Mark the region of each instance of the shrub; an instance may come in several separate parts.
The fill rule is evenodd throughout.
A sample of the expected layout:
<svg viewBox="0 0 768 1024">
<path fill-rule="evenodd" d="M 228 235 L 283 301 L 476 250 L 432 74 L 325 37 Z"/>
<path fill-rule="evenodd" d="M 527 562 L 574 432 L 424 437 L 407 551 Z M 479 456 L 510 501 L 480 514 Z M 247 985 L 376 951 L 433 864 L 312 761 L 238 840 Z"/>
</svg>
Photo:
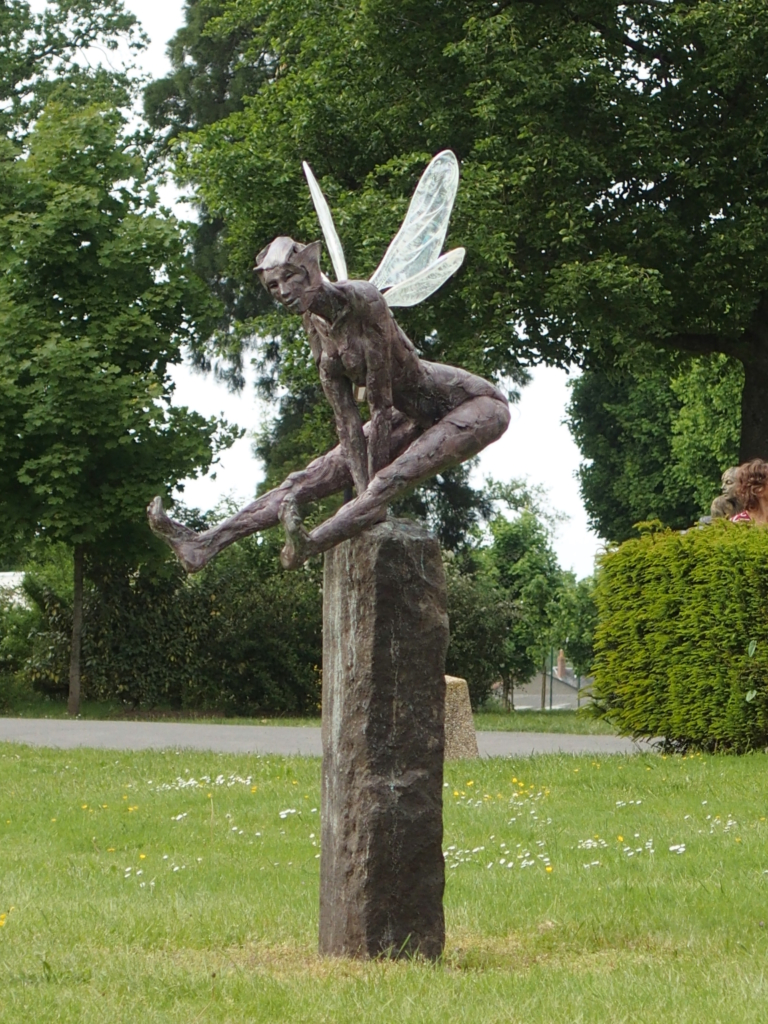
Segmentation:
<svg viewBox="0 0 768 1024">
<path fill-rule="evenodd" d="M 277 559 L 281 538 L 271 534 L 247 539 L 223 553 L 199 574 L 190 578 L 172 561 L 160 571 L 103 571 L 88 602 L 84 646 L 86 666 L 84 681 L 86 695 L 100 699 L 117 698 L 138 707 L 164 704 L 179 708 L 214 709 L 231 713 L 303 713 L 317 711 L 320 694 L 322 603 L 320 564 L 311 564 L 296 572 L 285 573 Z"/>
<path fill-rule="evenodd" d="M 668 742 L 682 747 L 744 751 L 768 744 L 768 530 L 758 526 L 721 522 L 684 532 L 646 532 L 640 539 L 628 541 L 603 558 L 596 591 L 599 621 L 595 636 L 594 712 L 609 720 L 625 734 L 665 737 Z"/>
<path fill-rule="evenodd" d="M 510 631 L 519 618 L 515 604 L 501 587 L 497 585 L 483 572 L 463 572 L 453 559 L 445 558 L 447 584 L 450 639 L 446 661 L 446 673 L 467 679 L 472 708 L 477 709 L 487 703 L 494 683 L 502 677 L 507 661 Z"/>
<path fill-rule="evenodd" d="M 0 591 L 0 710 L 10 710 L 20 701 L 29 699 L 32 695 L 28 682 L 21 674 L 21 670 L 32 649 L 32 636 L 38 625 L 40 616 L 35 609 L 28 607 L 9 595 Z"/>
</svg>

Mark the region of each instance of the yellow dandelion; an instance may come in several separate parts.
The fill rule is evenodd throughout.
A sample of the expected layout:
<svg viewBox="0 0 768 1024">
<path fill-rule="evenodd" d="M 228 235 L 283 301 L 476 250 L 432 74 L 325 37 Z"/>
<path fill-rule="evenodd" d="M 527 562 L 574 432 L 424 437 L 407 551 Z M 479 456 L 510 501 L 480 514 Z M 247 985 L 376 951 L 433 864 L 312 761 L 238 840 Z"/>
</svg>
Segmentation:
<svg viewBox="0 0 768 1024">
<path fill-rule="evenodd" d="M 551 873 L 553 870 L 552 866 L 550 866 L 548 865 L 545 870 L 546 870 L 547 873 Z"/>
<path fill-rule="evenodd" d="M 139 859 L 144 860 L 142 859 L 146 859 L 146 854 L 143 853 L 139 855 Z"/>
<path fill-rule="evenodd" d="M 453 794 L 456 797 L 460 796 L 459 795 L 459 791 L 455 790 L 454 789 Z"/>
<path fill-rule="evenodd" d="M 258 787 L 256 786 L 252 786 L 251 789 L 251 793 L 255 793 L 256 792 Z M 212 794 L 208 794 L 209 796 Z"/>
<path fill-rule="evenodd" d="M 108 847 L 107 852 L 115 852 L 115 848 L 109 848 Z"/>
<path fill-rule="evenodd" d="M 57 820 L 56 818 L 52 818 L 51 821 L 51 822 L 55 823 Z"/>
<path fill-rule="evenodd" d="M 82 806 L 81 804 L 81 809 L 85 809 L 84 810 L 88 808 L 88 806 L 87 804 L 83 804 Z"/>
<path fill-rule="evenodd" d="M 107 809 L 108 807 L 108 805 L 107 804 L 103 804 L 102 807 L 103 809 Z"/>
<path fill-rule="evenodd" d="M 620 842 L 624 842 L 624 840 L 623 836 L 619 835 L 618 837 L 617 835 L 617 840 Z"/>
<path fill-rule="evenodd" d="M 129 799 L 128 798 L 127 795 L 123 795 L 122 799 L 125 800 Z"/>
<path fill-rule="evenodd" d="M 474 785 L 474 781 L 473 780 L 469 780 L 466 784 L 467 786 L 471 786 Z"/>
</svg>

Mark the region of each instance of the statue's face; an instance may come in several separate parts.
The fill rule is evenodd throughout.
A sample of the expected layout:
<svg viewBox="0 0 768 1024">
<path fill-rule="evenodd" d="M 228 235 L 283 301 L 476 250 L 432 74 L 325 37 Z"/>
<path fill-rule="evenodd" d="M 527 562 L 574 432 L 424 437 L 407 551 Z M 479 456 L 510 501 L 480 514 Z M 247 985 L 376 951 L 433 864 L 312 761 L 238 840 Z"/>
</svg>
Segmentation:
<svg viewBox="0 0 768 1024">
<path fill-rule="evenodd" d="M 310 306 L 316 290 L 311 284 L 308 273 L 306 269 L 292 264 L 284 264 L 262 272 L 262 282 L 273 298 L 282 303 L 286 308 L 295 313 L 305 313 Z"/>
</svg>

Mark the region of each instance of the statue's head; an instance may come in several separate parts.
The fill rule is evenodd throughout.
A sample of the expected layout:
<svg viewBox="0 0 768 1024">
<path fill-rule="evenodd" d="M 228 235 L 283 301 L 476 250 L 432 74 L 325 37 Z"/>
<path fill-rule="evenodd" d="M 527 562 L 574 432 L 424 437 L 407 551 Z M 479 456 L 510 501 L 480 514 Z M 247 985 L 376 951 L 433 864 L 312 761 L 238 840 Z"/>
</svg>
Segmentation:
<svg viewBox="0 0 768 1024">
<path fill-rule="evenodd" d="M 318 241 L 303 246 L 285 235 L 277 238 L 258 254 L 254 270 L 259 276 L 262 283 L 272 296 L 293 312 L 305 313 L 323 284 L 319 261 L 322 244 Z"/>
</svg>

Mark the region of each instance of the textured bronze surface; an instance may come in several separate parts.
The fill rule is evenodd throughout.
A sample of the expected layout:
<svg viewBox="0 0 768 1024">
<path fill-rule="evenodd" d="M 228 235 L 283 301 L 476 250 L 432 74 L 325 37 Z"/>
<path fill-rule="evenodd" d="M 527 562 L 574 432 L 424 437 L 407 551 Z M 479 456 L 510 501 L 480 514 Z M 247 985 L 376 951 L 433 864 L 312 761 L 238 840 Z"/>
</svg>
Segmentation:
<svg viewBox="0 0 768 1024">
<path fill-rule="evenodd" d="M 396 321 L 381 292 L 370 282 L 353 280 L 333 283 L 322 277 L 319 264 L 320 243 L 303 246 L 288 238 L 279 238 L 259 256 L 259 273 L 270 294 L 292 311 L 301 313 L 323 390 L 333 409 L 340 445 L 259 498 L 226 521 L 200 534 L 167 517 L 159 497 L 147 508 L 151 529 L 171 546 L 188 572 L 196 572 L 230 543 L 283 521 L 287 539 L 281 558 L 285 568 L 297 568 L 311 555 L 324 552 L 385 518 L 388 505 L 414 486 L 476 455 L 505 431 L 510 420 L 507 399 L 494 385 L 462 369 L 423 360 Z M 357 495 L 309 533 L 302 524 L 300 507 L 352 486 Z M 364 425 L 354 394 L 364 387 L 370 418 Z"/>
</svg>

